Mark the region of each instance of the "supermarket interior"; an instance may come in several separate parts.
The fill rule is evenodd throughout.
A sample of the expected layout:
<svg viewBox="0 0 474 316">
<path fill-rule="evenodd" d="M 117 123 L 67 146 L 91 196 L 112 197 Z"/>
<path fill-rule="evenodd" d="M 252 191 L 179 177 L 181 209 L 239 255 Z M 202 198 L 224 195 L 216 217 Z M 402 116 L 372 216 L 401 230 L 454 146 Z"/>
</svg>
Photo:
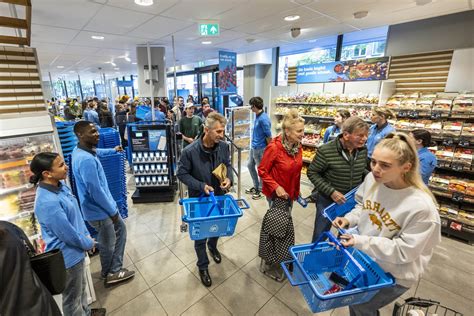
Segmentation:
<svg viewBox="0 0 474 316">
<path fill-rule="evenodd" d="M 474 0 L 2 0 L 0 10 L 0 315 L 283 315 L 380 316 L 474 315 L 474 302 Z"/>
</svg>

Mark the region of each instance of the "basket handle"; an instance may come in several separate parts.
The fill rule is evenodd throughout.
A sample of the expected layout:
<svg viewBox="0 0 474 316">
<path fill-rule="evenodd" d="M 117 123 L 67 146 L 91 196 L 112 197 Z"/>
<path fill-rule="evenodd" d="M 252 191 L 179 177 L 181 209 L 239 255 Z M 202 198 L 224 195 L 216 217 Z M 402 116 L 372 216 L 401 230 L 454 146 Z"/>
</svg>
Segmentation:
<svg viewBox="0 0 474 316">
<path fill-rule="evenodd" d="M 281 266 L 288 280 L 292 286 L 298 286 L 302 285 L 307 284 L 310 282 L 308 281 L 296 282 L 292 277 L 287 267 L 288 264 L 293 263 L 293 266 L 295 269 L 296 265 L 296 260 L 288 260 L 290 261 L 285 261 L 280 263 Z"/>
<path fill-rule="evenodd" d="M 219 205 L 216 199 L 213 191 L 210 191 L 209 194 L 209 199 L 213 204 L 206 214 L 206 217 L 208 217 L 216 206 L 221 215 L 225 215 L 222 209 Z M 199 202 L 200 201 L 205 197 L 206 197 L 205 193 L 203 192 L 199 198 Z"/>
<path fill-rule="evenodd" d="M 320 243 L 324 240 L 324 237 L 327 237 L 330 241 L 336 245 L 339 251 L 343 251 L 350 261 L 356 266 L 360 273 L 343 289 L 346 290 L 353 288 L 356 281 L 362 276 L 364 285 L 366 287 L 368 283 L 367 272 L 360 264 L 352 255 L 340 242 L 331 232 L 325 232 L 320 235 L 318 239 L 313 245 L 310 250 L 312 250 Z"/>
<path fill-rule="evenodd" d="M 250 207 L 248 203 L 245 199 L 237 199 L 236 201 L 239 206 L 239 204 L 240 202 L 244 204 L 244 207 L 240 207 L 240 206 L 238 207 L 242 210 L 245 209 L 249 209 Z"/>
</svg>

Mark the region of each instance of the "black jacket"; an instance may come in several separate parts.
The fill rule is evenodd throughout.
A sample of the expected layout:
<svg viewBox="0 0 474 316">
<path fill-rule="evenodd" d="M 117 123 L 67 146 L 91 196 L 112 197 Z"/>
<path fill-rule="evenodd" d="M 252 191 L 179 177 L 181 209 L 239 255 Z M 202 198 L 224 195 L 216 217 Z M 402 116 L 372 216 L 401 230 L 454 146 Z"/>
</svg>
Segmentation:
<svg viewBox="0 0 474 316">
<path fill-rule="evenodd" d="M 28 253 L 33 247 L 22 230 L 16 226 L 8 222 L 0 221 L 0 316 L 21 315 L 61 316 L 59 309 L 51 295 L 33 270 L 30 261 L 30 257 Z"/>
<path fill-rule="evenodd" d="M 219 180 L 211 172 L 223 162 L 227 168 L 227 176 L 232 182 L 233 176 L 230 161 L 230 154 L 229 145 L 222 141 L 215 145 L 213 149 L 209 150 L 202 145 L 202 136 L 183 149 L 181 157 L 178 165 L 177 176 L 181 182 L 188 186 L 189 197 L 199 197 L 202 193 L 206 184 L 213 187 L 215 195 L 222 195 L 226 193 L 220 188 Z"/>
</svg>

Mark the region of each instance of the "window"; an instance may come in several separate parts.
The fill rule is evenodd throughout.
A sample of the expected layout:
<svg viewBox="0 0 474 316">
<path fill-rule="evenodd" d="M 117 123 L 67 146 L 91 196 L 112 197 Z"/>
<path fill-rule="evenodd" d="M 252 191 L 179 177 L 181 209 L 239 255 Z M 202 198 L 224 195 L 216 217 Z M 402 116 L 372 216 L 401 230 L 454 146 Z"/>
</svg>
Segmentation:
<svg viewBox="0 0 474 316">
<path fill-rule="evenodd" d="M 189 75 L 177 75 L 177 85 L 176 87 L 178 96 L 182 96 L 186 100 L 189 95 L 193 95 L 196 99 L 198 94 L 197 87 L 197 77 L 194 73 Z M 171 103 L 174 96 L 174 76 L 170 77 L 167 77 L 167 83 L 168 97 Z"/>
<path fill-rule="evenodd" d="M 344 34 L 341 56 L 341 60 L 347 60 L 363 58 L 378 57 L 384 56 L 388 27 L 384 26 L 385 27 L 380 27 Z"/>
<path fill-rule="evenodd" d="M 305 44 L 301 44 L 285 46 L 280 47 L 280 51 L 278 75 L 278 85 L 287 85 L 288 75 L 288 68 L 297 66 L 328 62 L 334 61 L 336 56 L 336 52 L 337 36 L 332 36 L 309 41 Z"/>
</svg>

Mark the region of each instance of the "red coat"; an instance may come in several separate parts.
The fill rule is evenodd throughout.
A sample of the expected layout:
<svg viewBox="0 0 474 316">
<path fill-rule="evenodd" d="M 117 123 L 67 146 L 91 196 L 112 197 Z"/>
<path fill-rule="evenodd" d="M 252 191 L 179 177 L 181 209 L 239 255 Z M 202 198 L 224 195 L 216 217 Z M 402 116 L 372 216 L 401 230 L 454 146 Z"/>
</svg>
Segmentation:
<svg viewBox="0 0 474 316">
<path fill-rule="evenodd" d="M 281 142 L 281 136 L 276 136 L 266 148 L 262 159 L 258 169 L 258 173 L 262 181 L 262 191 L 264 195 L 271 198 L 278 186 L 282 186 L 289 195 L 292 200 L 296 200 L 300 191 L 300 180 L 302 165 L 302 151 L 301 146 L 298 153 L 295 157 L 289 155 L 284 148 Z"/>
</svg>

